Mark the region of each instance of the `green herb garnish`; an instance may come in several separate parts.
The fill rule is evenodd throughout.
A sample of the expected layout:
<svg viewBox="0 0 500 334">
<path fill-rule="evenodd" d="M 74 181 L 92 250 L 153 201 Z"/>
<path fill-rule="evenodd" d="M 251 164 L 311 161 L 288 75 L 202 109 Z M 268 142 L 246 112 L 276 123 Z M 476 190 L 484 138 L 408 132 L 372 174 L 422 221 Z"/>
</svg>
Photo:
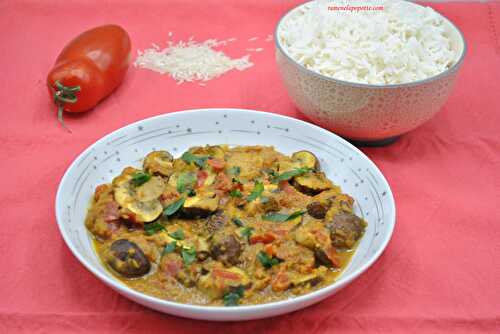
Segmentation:
<svg viewBox="0 0 500 334">
<path fill-rule="evenodd" d="M 234 288 L 231 292 L 227 292 L 223 297 L 223 301 L 225 306 L 237 306 L 239 303 L 239 299 L 241 299 L 242 298 L 244 294 L 244 290 L 243 286 L 240 286 L 235 289 Z"/>
<path fill-rule="evenodd" d="M 282 181 L 286 181 L 291 179 L 294 177 L 302 175 L 308 172 L 312 171 L 312 169 L 310 168 L 297 168 L 283 173 L 276 176 L 272 179 L 273 183 L 278 183 Z"/>
<path fill-rule="evenodd" d="M 184 233 L 182 229 L 178 229 L 174 232 L 172 233 L 168 233 L 170 234 L 168 235 L 174 239 L 179 240 L 183 240 L 184 238 Z"/>
<path fill-rule="evenodd" d="M 264 220 L 276 222 L 283 222 L 287 221 L 292 220 L 304 214 L 305 212 L 304 210 L 301 210 L 294 212 L 291 214 L 286 214 L 274 212 L 270 212 L 263 215 L 262 218 Z"/>
<path fill-rule="evenodd" d="M 271 257 L 266 253 L 262 251 L 261 251 L 257 254 L 257 258 L 263 266 L 267 269 L 271 268 L 274 265 L 278 264 L 279 262 L 278 258 L 272 257 Z"/>
<path fill-rule="evenodd" d="M 241 198 L 243 195 L 240 190 L 234 189 L 235 190 L 231 190 L 229 193 L 230 196 L 233 197 Z"/>
<path fill-rule="evenodd" d="M 248 240 L 250 237 L 254 229 L 255 228 L 249 227 L 244 227 L 240 230 L 240 234 L 245 238 Z"/>
<path fill-rule="evenodd" d="M 241 172 L 241 167 L 239 166 L 234 166 L 230 168 L 229 173 L 234 176 L 239 176 Z"/>
<path fill-rule="evenodd" d="M 250 194 L 247 198 L 247 201 L 250 202 L 260 197 L 264 190 L 264 185 L 260 182 L 256 182 L 254 188 Z"/>
<path fill-rule="evenodd" d="M 177 190 L 179 193 L 183 193 L 187 190 L 192 190 L 196 182 L 196 176 L 194 173 L 190 172 L 186 172 L 180 174 L 177 181 Z"/>
<path fill-rule="evenodd" d="M 165 216 L 169 216 L 172 215 L 180 209 L 183 205 L 185 201 L 185 199 L 186 198 L 182 197 L 181 198 L 171 204 L 164 209 L 163 213 Z"/>
<path fill-rule="evenodd" d="M 185 162 L 189 164 L 193 163 L 199 167 L 201 168 L 205 167 L 208 157 L 206 156 L 197 156 L 188 151 L 189 152 L 185 152 L 181 157 L 181 159 Z"/>
<path fill-rule="evenodd" d="M 166 254 L 174 252 L 176 248 L 178 242 L 174 241 L 173 242 L 167 243 L 163 251 L 163 255 Z"/>
<path fill-rule="evenodd" d="M 145 224 L 144 226 L 144 230 L 147 235 L 152 235 L 165 229 L 163 225 L 157 222 L 152 222 L 154 223 Z"/>
<path fill-rule="evenodd" d="M 141 172 L 137 172 L 132 176 L 131 183 L 135 186 L 139 186 L 145 183 L 151 179 L 151 175 L 147 173 Z"/>
<path fill-rule="evenodd" d="M 192 263 L 196 260 L 196 251 L 194 248 L 190 248 L 188 249 L 182 249 L 181 254 L 182 257 L 184 262 L 186 265 L 190 265 Z"/>
<path fill-rule="evenodd" d="M 239 227 L 243 227 L 244 225 L 244 224 L 241 220 L 237 218 L 233 218 L 232 221 L 235 225 Z"/>
</svg>

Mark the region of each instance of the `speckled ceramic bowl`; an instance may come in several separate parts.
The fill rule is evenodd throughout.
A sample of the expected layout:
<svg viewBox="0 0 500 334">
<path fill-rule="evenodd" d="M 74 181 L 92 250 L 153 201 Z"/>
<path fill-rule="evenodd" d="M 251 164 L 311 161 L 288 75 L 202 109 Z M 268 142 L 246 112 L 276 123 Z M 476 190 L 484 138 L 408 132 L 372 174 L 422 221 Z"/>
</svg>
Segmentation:
<svg viewBox="0 0 500 334">
<path fill-rule="evenodd" d="M 356 142 L 372 144 L 382 144 L 390 142 L 399 136 L 418 127 L 433 117 L 443 106 L 452 90 L 455 80 L 463 61 L 466 51 L 466 44 L 463 36 L 459 29 L 446 19 L 452 30 L 453 46 L 460 55 L 457 62 L 448 70 L 437 75 L 423 80 L 404 84 L 382 85 L 363 84 L 348 82 L 331 78 L 308 69 L 291 58 L 282 47 L 279 35 L 281 24 L 293 13 L 309 3 L 305 3 L 296 7 L 283 16 L 277 26 L 275 34 L 276 54 L 276 60 L 284 82 L 290 97 L 300 111 L 315 123 L 340 135 Z"/>
<path fill-rule="evenodd" d="M 218 108 L 177 112 L 153 117 L 128 125 L 105 136 L 90 146 L 75 159 L 61 180 L 56 197 L 56 214 L 58 226 L 66 243 L 77 259 L 91 272 L 103 282 L 127 298 L 158 311 L 189 318 L 209 320 L 232 321 L 255 319 L 274 316 L 294 311 L 316 303 L 338 292 L 367 270 L 383 252 L 391 238 L 395 224 L 396 208 L 390 187 L 383 175 L 370 159 L 356 148 L 334 134 L 311 124 L 280 115 L 250 110 Z M 97 185 L 109 182 L 126 166 L 140 167 L 144 156 L 152 150 L 167 150 L 177 157 L 190 147 L 208 144 L 249 145 L 273 145 L 278 151 L 288 154 L 302 150 L 309 150 L 317 156 L 326 175 L 355 199 L 354 212 L 368 223 L 365 233 L 347 268 L 334 283 L 310 293 L 285 300 L 259 305 L 244 305 L 236 307 L 206 306 L 183 304 L 153 297 L 133 290 L 106 270 L 94 251 L 91 238 L 85 227 L 84 222 L 90 200 Z M 78 286 L 81 294 L 88 287 Z"/>
</svg>

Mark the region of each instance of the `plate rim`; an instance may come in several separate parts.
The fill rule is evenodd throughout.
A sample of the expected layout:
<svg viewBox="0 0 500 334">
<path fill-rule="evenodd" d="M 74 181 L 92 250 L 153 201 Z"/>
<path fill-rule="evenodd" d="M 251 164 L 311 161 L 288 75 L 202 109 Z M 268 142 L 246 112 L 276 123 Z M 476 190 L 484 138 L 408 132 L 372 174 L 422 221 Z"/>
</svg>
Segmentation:
<svg viewBox="0 0 500 334">
<path fill-rule="evenodd" d="M 125 125 L 106 134 L 91 144 L 75 157 L 67 168 L 59 182 L 55 199 L 55 212 L 57 225 L 65 243 L 72 253 L 84 267 L 96 277 L 118 292 L 122 292 L 128 297 L 132 296 L 134 301 L 141 300 L 150 304 L 159 305 L 184 311 L 209 314 L 217 314 L 221 312 L 230 315 L 251 313 L 283 308 L 295 305 L 309 305 L 328 297 L 336 290 L 342 288 L 356 279 L 375 263 L 385 250 L 393 235 L 396 223 L 396 207 L 393 193 L 388 181 L 378 167 L 369 157 L 356 147 L 338 135 L 311 123 L 289 116 L 270 112 L 240 108 L 213 107 L 207 108 L 188 109 L 179 111 L 174 111 L 145 118 Z M 264 114 L 268 116 L 283 119 L 300 124 L 333 137 L 352 149 L 362 157 L 378 175 L 387 191 L 387 197 L 391 205 L 390 226 L 389 232 L 381 243 L 381 247 L 362 265 L 351 273 L 345 276 L 341 275 L 339 279 L 332 284 L 306 294 L 283 300 L 268 303 L 251 305 L 243 305 L 236 307 L 215 306 L 199 305 L 176 302 L 162 299 L 139 292 L 101 273 L 81 255 L 74 245 L 63 227 L 64 223 L 62 216 L 62 203 L 62 189 L 69 176 L 69 172 L 97 145 L 103 142 L 119 132 L 138 125 L 143 122 L 178 115 L 203 112 L 215 111 L 242 112 L 259 115 Z"/>
</svg>

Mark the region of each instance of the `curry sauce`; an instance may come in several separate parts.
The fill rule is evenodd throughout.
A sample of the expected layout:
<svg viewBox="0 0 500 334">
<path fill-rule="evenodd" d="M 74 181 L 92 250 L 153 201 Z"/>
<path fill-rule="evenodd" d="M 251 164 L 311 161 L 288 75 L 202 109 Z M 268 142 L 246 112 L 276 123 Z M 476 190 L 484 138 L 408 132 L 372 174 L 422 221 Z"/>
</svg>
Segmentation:
<svg viewBox="0 0 500 334">
<path fill-rule="evenodd" d="M 153 151 L 145 157 L 142 170 L 128 167 L 110 183 L 97 186 L 85 223 L 93 237 L 96 252 L 103 263 L 120 281 L 137 291 L 163 299 L 188 304 L 229 306 L 267 303 L 301 295 L 331 284 L 348 264 L 359 240 L 364 232 L 367 223 L 353 213 L 354 200 L 325 176 L 315 155 L 308 151 L 300 151 L 289 156 L 279 153 L 271 147 L 257 146 L 234 147 L 220 146 L 192 147 L 176 160 L 167 151 Z"/>
</svg>

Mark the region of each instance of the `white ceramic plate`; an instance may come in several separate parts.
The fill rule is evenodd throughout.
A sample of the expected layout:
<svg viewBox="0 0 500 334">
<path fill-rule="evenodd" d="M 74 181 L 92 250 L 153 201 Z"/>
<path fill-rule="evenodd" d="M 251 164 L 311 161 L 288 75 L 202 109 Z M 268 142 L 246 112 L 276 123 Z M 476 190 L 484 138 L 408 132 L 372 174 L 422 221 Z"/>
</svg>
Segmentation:
<svg viewBox="0 0 500 334">
<path fill-rule="evenodd" d="M 80 154 L 67 170 L 60 183 L 56 198 L 56 213 L 58 225 L 65 242 L 81 263 L 96 276 L 119 293 L 143 305 L 165 313 L 196 319 L 233 321 L 262 318 L 287 313 L 313 304 L 333 294 L 351 282 L 373 264 L 383 251 L 390 240 L 395 223 L 395 206 L 390 187 L 378 168 L 360 151 L 336 135 L 314 125 L 288 117 L 257 111 L 221 108 L 177 112 L 150 118 L 134 123 L 115 131 L 99 140 Z M 251 145 L 272 145 L 279 151 L 287 154 L 301 150 L 310 150 L 318 156 L 323 170 L 331 179 L 356 200 L 355 211 L 368 222 L 368 228 L 349 266 L 334 284 L 308 294 L 284 301 L 252 306 L 226 307 L 199 306 L 177 303 L 154 298 L 132 290 L 113 277 L 100 263 L 92 247 L 91 240 L 84 225 L 85 214 L 95 187 L 102 183 L 109 182 L 127 166 L 140 166 L 142 158 L 151 151 L 161 149 L 167 150 L 177 157 L 191 146 L 208 144 Z"/>
</svg>

